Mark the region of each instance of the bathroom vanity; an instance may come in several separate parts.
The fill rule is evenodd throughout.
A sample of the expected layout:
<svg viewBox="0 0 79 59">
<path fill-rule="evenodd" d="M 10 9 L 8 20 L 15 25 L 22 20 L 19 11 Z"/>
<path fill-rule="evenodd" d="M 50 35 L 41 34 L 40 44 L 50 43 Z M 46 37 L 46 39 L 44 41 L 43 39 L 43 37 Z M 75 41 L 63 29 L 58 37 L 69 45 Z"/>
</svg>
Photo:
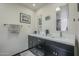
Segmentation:
<svg viewBox="0 0 79 59">
<path fill-rule="evenodd" d="M 66 39 L 68 38 L 62 38 L 64 37 L 60 38 L 50 37 L 34 34 L 30 34 L 28 37 L 28 46 L 31 52 L 36 55 L 39 56 L 74 56 L 74 51 L 75 41 L 73 40 L 71 40 L 71 42 Z"/>
</svg>

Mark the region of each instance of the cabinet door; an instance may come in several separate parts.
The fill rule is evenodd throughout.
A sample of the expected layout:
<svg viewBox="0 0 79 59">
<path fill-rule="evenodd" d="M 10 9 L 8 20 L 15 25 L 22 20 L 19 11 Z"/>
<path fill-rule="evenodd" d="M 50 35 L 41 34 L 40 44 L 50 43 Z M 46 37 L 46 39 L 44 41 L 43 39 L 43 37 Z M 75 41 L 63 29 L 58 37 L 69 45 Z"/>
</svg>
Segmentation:
<svg viewBox="0 0 79 59">
<path fill-rule="evenodd" d="M 28 48 L 32 48 L 33 46 L 33 38 L 30 36 L 28 36 Z"/>
<path fill-rule="evenodd" d="M 38 38 L 38 43 L 40 44 L 44 44 L 46 40 L 42 38 Z"/>
<path fill-rule="evenodd" d="M 28 44 L 29 48 L 31 48 L 43 43 L 44 43 L 44 39 L 36 37 L 30 36 L 28 38 Z"/>
<path fill-rule="evenodd" d="M 58 56 L 56 55 L 61 56 L 74 56 L 74 50 L 73 46 L 71 46 L 63 44 L 60 43 L 47 40 L 46 39 L 46 43 L 45 46 L 46 44 L 46 49 L 45 50 L 47 51 L 47 55 Z M 72 49 L 72 50 L 71 51 L 71 49 Z"/>
<path fill-rule="evenodd" d="M 28 43 L 29 48 L 31 48 L 37 46 L 39 44 L 38 39 L 37 37 L 29 36 L 28 39 L 29 45 Z"/>
<path fill-rule="evenodd" d="M 39 44 L 38 39 L 37 37 L 32 37 L 33 39 L 33 47 L 37 46 Z"/>
</svg>

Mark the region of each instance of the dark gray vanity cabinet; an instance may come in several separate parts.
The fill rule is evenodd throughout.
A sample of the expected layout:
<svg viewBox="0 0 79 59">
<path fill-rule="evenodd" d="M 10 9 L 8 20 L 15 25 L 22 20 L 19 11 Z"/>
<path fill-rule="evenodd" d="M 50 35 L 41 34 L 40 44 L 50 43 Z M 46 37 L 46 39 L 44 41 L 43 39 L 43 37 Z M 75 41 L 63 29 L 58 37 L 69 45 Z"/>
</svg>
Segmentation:
<svg viewBox="0 0 79 59">
<path fill-rule="evenodd" d="M 28 36 L 28 45 L 30 49 L 31 47 L 31 53 L 32 51 L 35 55 L 39 55 L 50 56 L 74 56 L 74 46 L 69 45 L 57 42 L 53 41 L 52 41 L 38 37 L 32 36 Z"/>
<path fill-rule="evenodd" d="M 74 56 L 74 47 L 73 46 L 60 43 L 52 41 L 46 40 L 46 45 L 45 43 L 46 49 L 45 48 L 46 52 L 46 55 L 51 55 L 54 56 L 52 55 L 57 56 Z"/>
</svg>

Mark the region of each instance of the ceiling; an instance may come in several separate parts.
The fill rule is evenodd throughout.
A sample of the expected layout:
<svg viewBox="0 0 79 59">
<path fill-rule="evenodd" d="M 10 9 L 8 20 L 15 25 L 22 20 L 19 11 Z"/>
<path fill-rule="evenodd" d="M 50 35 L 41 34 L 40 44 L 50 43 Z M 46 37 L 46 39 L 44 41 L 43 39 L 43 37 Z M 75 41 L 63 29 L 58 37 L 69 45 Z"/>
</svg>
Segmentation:
<svg viewBox="0 0 79 59">
<path fill-rule="evenodd" d="M 35 3 L 35 7 L 34 8 L 33 3 L 22 3 L 20 4 L 34 11 L 36 11 L 44 6 L 48 5 L 48 3 Z"/>
<path fill-rule="evenodd" d="M 41 8 L 47 5 L 52 4 L 50 3 L 20 3 L 20 5 L 21 5 L 34 11 L 36 11 Z M 56 6 L 62 6 L 67 4 L 65 3 L 61 3 L 63 4 L 59 3 L 55 3 Z M 35 4 L 35 6 L 32 5 Z"/>
</svg>

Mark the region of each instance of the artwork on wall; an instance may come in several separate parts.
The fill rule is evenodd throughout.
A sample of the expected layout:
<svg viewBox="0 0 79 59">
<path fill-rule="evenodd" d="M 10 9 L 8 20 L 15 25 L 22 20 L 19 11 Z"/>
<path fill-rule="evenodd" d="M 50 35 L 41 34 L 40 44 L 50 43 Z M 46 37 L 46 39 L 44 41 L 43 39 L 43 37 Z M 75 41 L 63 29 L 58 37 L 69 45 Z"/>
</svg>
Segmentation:
<svg viewBox="0 0 79 59">
<path fill-rule="evenodd" d="M 45 19 L 46 20 L 50 20 L 50 16 L 46 16 Z"/>
<path fill-rule="evenodd" d="M 23 13 L 20 13 L 20 22 L 23 23 L 30 24 L 31 22 L 31 16 Z"/>
<path fill-rule="evenodd" d="M 42 18 L 39 18 L 39 25 L 42 25 Z"/>
</svg>

